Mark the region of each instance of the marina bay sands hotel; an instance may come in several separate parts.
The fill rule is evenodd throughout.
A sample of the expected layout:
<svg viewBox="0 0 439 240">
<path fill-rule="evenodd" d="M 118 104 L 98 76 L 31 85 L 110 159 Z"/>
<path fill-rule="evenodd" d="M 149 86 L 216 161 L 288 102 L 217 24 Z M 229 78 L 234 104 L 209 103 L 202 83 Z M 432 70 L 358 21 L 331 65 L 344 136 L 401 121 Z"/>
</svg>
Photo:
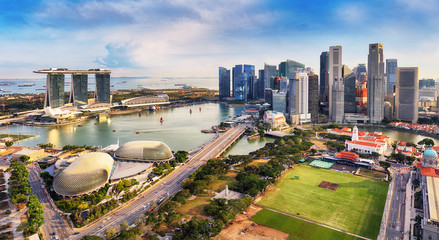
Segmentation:
<svg viewBox="0 0 439 240">
<path fill-rule="evenodd" d="M 110 95 L 110 78 L 111 70 L 100 69 L 78 70 L 71 70 L 64 68 L 50 68 L 52 69 L 38 70 L 33 73 L 38 73 L 47 74 L 46 87 L 46 93 L 45 97 L 44 108 L 49 107 L 53 108 L 64 107 L 64 98 L 65 74 L 71 74 L 71 86 L 69 102 L 74 106 L 88 105 L 88 74 L 95 74 L 95 82 L 94 103 L 110 103 L 111 100 Z"/>
</svg>

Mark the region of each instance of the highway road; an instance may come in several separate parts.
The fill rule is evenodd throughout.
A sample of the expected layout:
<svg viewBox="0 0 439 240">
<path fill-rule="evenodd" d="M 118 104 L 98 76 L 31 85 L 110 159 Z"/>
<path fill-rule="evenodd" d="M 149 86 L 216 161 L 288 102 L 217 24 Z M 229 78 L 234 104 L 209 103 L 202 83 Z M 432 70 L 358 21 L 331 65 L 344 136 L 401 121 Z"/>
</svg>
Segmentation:
<svg viewBox="0 0 439 240">
<path fill-rule="evenodd" d="M 48 234 L 54 231 L 62 239 L 79 239 L 86 235 L 94 235 L 103 236 L 106 230 L 110 227 L 116 228 L 125 220 L 131 225 L 137 219 L 141 218 L 145 211 L 155 202 L 161 202 L 181 190 L 181 185 L 184 180 L 201 166 L 205 164 L 209 159 L 217 157 L 241 135 L 245 131 L 246 125 L 239 125 L 228 130 L 191 157 L 189 161 L 177 168 L 161 181 L 156 184 L 134 199 L 106 215 L 99 220 L 82 228 L 70 231 L 60 217 L 53 210 L 52 212 L 47 199 L 41 187 L 41 183 L 37 183 L 38 179 L 33 181 L 32 186 L 40 201 L 44 202 L 45 209 L 45 218 L 49 219 L 43 226 L 46 239 L 54 239 Z M 79 232 L 79 234 L 73 235 L 74 232 Z"/>
<path fill-rule="evenodd" d="M 43 215 L 45 222 L 42 227 L 43 232 L 47 239 L 55 239 L 56 236 L 60 239 L 69 239 L 70 233 L 68 227 L 66 223 L 63 219 L 54 209 L 50 203 L 45 191 L 42 186 L 42 182 L 39 176 L 40 170 L 36 163 L 28 167 L 30 184 L 32 188 L 31 194 L 35 194 L 38 198 L 39 202 L 43 205 L 44 209 Z"/>
<path fill-rule="evenodd" d="M 411 167 L 403 166 L 393 166 L 394 178 L 394 186 L 391 205 L 389 211 L 389 215 L 387 223 L 386 235 L 386 239 L 391 240 L 402 239 L 404 231 L 407 231 L 404 229 L 405 221 L 405 209 L 407 204 L 405 203 L 406 195 L 406 185 L 409 180 Z"/>
</svg>

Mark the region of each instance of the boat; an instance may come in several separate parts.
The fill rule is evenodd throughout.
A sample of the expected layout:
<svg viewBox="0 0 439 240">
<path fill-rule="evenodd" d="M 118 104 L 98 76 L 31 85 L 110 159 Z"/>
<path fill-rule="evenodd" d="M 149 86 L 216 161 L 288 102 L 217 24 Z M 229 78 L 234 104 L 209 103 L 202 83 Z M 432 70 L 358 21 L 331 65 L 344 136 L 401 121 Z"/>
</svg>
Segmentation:
<svg viewBox="0 0 439 240">
<path fill-rule="evenodd" d="M 162 117 L 160 118 L 160 122 L 163 122 L 164 121 Z"/>
<path fill-rule="evenodd" d="M 45 91 L 47 89 L 43 88 L 39 88 L 41 89 L 37 88 L 34 90 L 41 91 Z"/>
<path fill-rule="evenodd" d="M 201 113 L 202 108 L 200 106 L 199 110 Z"/>
<path fill-rule="evenodd" d="M 140 132 L 136 132 L 136 134 L 140 134 Z"/>
<path fill-rule="evenodd" d="M 1 88 L 0 87 L 0 91 L 3 92 L 10 92 L 12 91 L 5 90 Z"/>
<path fill-rule="evenodd" d="M 114 85 L 110 85 L 110 87 L 114 87 Z"/>
<path fill-rule="evenodd" d="M 78 126 L 78 127 L 82 127 L 84 125 L 81 124 L 79 125 Z"/>
<path fill-rule="evenodd" d="M 116 130 L 112 130 L 112 132 L 116 132 Z"/>
<path fill-rule="evenodd" d="M 17 86 L 19 87 L 30 87 L 36 85 L 33 83 L 25 83 L 23 84 Z"/>
<path fill-rule="evenodd" d="M 127 81 L 121 81 L 123 82 L 118 82 L 121 84 L 127 83 Z"/>
<path fill-rule="evenodd" d="M 99 125 L 98 121 L 97 123 L 96 121 L 95 125 Z"/>
<path fill-rule="evenodd" d="M 190 109 L 190 115 L 192 113 L 192 109 Z"/>
</svg>

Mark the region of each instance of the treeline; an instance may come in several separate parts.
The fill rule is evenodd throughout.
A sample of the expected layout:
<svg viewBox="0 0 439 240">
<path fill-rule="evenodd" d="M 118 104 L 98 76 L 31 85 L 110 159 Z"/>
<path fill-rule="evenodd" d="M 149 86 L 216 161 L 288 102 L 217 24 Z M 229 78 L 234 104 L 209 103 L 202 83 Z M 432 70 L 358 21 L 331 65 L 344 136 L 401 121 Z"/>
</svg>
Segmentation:
<svg viewBox="0 0 439 240">
<path fill-rule="evenodd" d="M 79 145 L 68 145 L 70 144 L 66 145 L 61 149 L 64 151 L 72 151 L 76 150 L 76 151 L 85 149 L 86 150 L 96 151 L 97 149 L 97 147 L 90 146 L 86 145 L 85 144 L 81 146 Z"/>
<path fill-rule="evenodd" d="M 345 149 L 345 144 L 343 143 L 338 142 L 334 141 L 329 141 L 325 143 L 324 143 L 327 147 L 329 150 L 334 151 L 340 152 L 341 151 Z"/>
<path fill-rule="evenodd" d="M 309 141 L 307 137 L 299 135 L 295 135 L 291 136 L 286 136 L 280 139 L 276 139 L 274 143 L 268 143 L 262 148 L 249 154 L 258 157 L 273 156 L 271 157 L 287 156 L 297 154 L 307 150 L 314 144 Z M 301 133 L 308 134 L 303 131 L 296 131 L 294 133 Z"/>
<path fill-rule="evenodd" d="M 323 138 L 335 140 L 339 141 L 343 141 L 343 142 L 347 140 L 351 140 L 352 137 L 347 135 L 342 135 L 330 133 L 320 133 L 319 136 Z"/>
<path fill-rule="evenodd" d="M 9 171 L 11 172 L 11 176 L 9 180 L 9 187 L 8 191 L 10 200 L 13 204 L 22 203 L 27 203 L 28 197 L 31 192 L 31 188 L 29 182 L 29 173 L 24 165 L 21 161 L 15 160 L 10 163 Z"/>
<path fill-rule="evenodd" d="M 43 207 L 39 201 L 38 200 L 37 196 L 33 194 L 29 196 L 29 199 L 26 205 L 28 208 L 28 226 L 24 231 L 25 236 L 29 236 L 34 234 L 38 232 L 39 227 L 43 225 L 44 223 L 43 211 Z"/>
</svg>

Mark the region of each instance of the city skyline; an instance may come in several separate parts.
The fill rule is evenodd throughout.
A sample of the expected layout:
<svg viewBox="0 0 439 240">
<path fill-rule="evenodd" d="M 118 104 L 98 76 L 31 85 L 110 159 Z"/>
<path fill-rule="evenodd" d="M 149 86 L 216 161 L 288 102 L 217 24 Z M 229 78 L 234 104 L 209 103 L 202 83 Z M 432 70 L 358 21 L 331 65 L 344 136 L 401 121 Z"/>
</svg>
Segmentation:
<svg viewBox="0 0 439 240">
<path fill-rule="evenodd" d="M 255 65 L 256 70 L 263 69 L 265 63 L 275 66 L 287 59 L 298 61 L 319 71 L 319 55 L 330 46 L 341 45 L 344 49 L 344 64 L 352 68 L 361 63 L 367 63 L 368 43 L 382 42 L 385 49 L 384 59 L 398 59 L 398 66 L 419 66 L 419 78 L 439 78 L 434 59 L 439 55 L 438 47 L 433 39 L 438 35 L 436 31 L 439 19 L 435 14 L 439 7 L 435 1 L 412 2 L 407 0 L 381 1 L 332 1 L 327 3 L 318 1 L 301 2 L 291 1 L 239 1 L 214 3 L 175 1 L 150 2 L 146 1 L 32 1 L 18 2 L 2 0 L 0 12 L 0 52 L 0 78 L 36 78 L 32 70 L 53 67 L 63 67 L 78 69 L 90 66 L 112 69 L 115 76 L 188 77 L 217 77 L 219 65 L 230 68 L 237 63 Z"/>
</svg>

